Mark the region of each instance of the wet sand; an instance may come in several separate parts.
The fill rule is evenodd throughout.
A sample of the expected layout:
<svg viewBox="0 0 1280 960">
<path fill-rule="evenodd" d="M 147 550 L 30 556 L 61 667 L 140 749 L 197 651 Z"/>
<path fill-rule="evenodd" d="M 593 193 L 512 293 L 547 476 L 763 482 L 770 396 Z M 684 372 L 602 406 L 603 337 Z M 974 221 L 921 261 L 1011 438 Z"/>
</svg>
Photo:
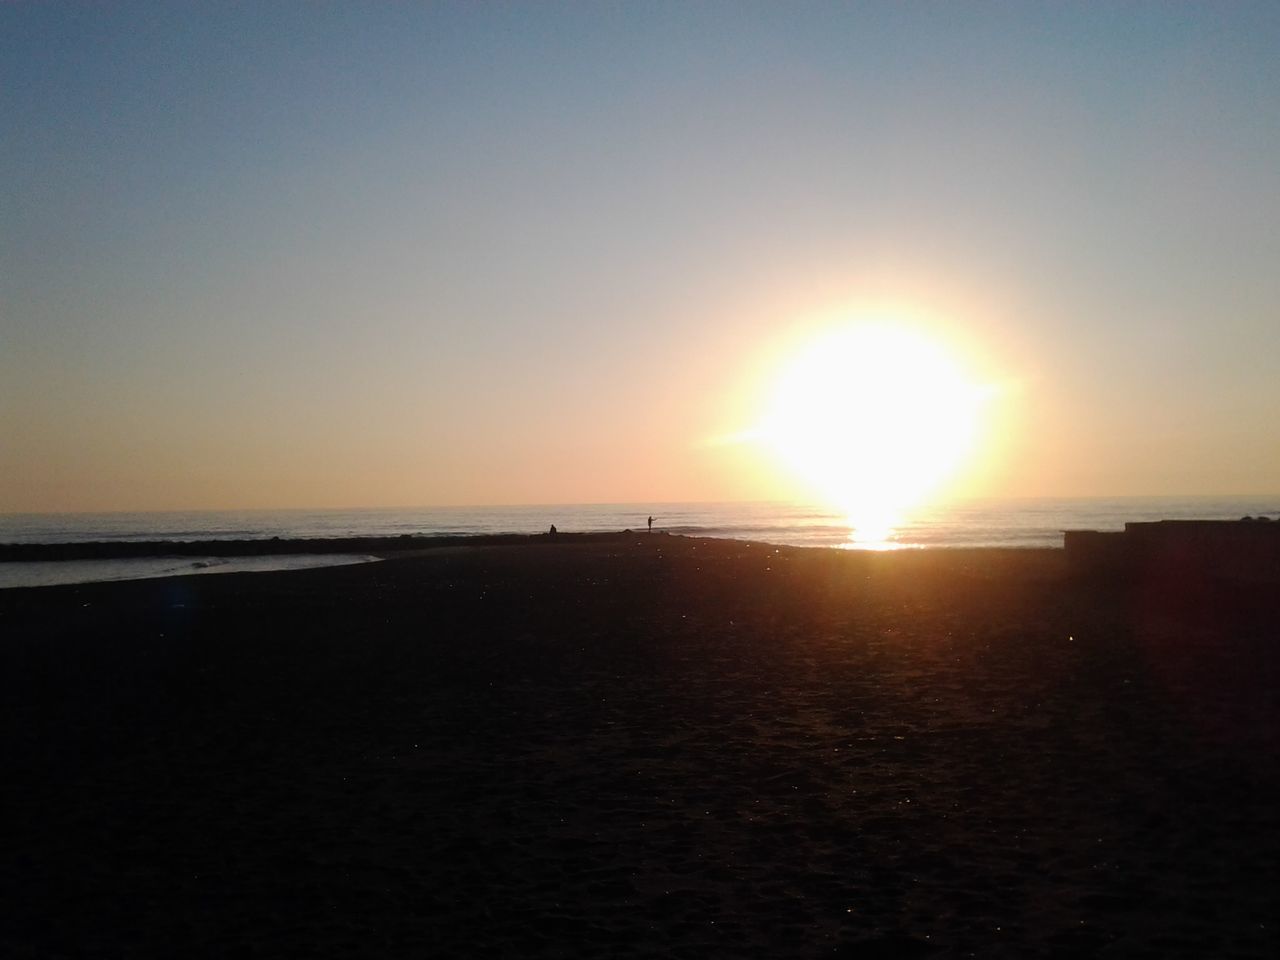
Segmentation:
<svg viewBox="0 0 1280 960">
<path fill-rule="evenodd" d="M 957 551 L 869 555 L 641 535 L 624 539 L 448 549 L 344 568 L 0 591 L 3 790 L 0 953 L 6 956 L 650 956 L 895 957 L 960 956 L 1271 957 L 1280 941 L 1280 612 L 1263 589 L 1168 581 L 1113 584 L 1069 578 L 1060 551 Z"/>
</svg>

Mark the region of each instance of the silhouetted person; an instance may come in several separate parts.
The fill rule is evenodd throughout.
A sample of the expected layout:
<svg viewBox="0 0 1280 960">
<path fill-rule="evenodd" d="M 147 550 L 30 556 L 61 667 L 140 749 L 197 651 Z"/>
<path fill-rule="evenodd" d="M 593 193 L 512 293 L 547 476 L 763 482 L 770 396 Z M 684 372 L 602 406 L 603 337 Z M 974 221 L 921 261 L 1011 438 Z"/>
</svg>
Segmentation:
<svg viewBox="0 0 1280 960">
<path fill-rule="evenodd" d="M 557 533 L 557 529 L 555 525 L 551 524 L 549 532 L 549 536 L 555 536 Z"/>
<path fill-rule="evenodd" d="M 648 516 L 648 530 L 651 535 L 652 529 L 654 521 L 653 516 Z"/>
</svg>

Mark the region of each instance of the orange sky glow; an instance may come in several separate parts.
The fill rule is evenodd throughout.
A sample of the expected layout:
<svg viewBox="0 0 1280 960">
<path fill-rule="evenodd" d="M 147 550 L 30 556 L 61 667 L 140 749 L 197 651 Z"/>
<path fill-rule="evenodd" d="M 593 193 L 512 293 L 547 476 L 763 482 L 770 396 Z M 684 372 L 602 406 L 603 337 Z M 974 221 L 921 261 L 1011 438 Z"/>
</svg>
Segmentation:
<svg viewBox="0 0 1280 960">
<path fill-rule="evenodd" d="M 0 159 L 6 214 L 0 238 L 0 512 L 824 499 L 856 515 L 938 498 L 1280 493 L 1280 231 L 1280 21 L 1271 5 L 1182 12 L 1028 4 L 1000 12 L 896 4 L 742 10 L 713 4 L 620 7 L 440 5 L 403 9 L 242 8 L 148 14 L 146 31 L 108 8 L 11 5 L 0 12 L 0 115 L 11 146 Z"/>
</svg>

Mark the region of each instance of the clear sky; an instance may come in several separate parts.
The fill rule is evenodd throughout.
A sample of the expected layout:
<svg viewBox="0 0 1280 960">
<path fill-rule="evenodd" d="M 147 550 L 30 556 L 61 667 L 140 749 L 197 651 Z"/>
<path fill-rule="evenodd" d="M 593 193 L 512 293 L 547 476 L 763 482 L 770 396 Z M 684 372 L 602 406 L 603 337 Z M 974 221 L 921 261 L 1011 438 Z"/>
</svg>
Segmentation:
<svg viewBox="0 0 1280 960">
<path fill-rule="evenodd" d="M 747 435 L 783 358 L 818 331 L 869 314 L 926 328 L 991 395 L 983 443 L 952 492 L 989 496 L 1280 493 L 1280 3 L 280 4 L 0 5 L 0 511 L 754 499 L 795 493 L 784 471 Z"/>
</svg>

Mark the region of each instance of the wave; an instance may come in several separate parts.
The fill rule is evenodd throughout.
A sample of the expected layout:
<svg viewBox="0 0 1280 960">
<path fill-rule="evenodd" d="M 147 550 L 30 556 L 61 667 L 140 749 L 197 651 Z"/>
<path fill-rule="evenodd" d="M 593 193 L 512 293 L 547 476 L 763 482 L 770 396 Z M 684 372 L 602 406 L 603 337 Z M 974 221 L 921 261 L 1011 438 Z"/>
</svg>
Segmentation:
<svg viewBox="0 0 1280 960">
<path fill-rule="evenodd" d="M 676 525 L 654 528 L 660 532 L 689 536 L 723 537 L 727 536 L 738 537 L 785 532 L 796 532 L 809 535 L 831 534 L 848 537 L 851 527 L 847 524 L 806 524 L 802 525 L 775 523 L 771 524 L 711 526 L 699 525 Z"/>
<path fill-rule="evenodd" d="M 169 540 L 253 539 L 262 538 L 265 532 L 261 529 L 182 529 L 176 530 L 160 528 L 121 532 L 90 531 L 85 534 L 86 538 L 108 541 Z"/>
</svg>

